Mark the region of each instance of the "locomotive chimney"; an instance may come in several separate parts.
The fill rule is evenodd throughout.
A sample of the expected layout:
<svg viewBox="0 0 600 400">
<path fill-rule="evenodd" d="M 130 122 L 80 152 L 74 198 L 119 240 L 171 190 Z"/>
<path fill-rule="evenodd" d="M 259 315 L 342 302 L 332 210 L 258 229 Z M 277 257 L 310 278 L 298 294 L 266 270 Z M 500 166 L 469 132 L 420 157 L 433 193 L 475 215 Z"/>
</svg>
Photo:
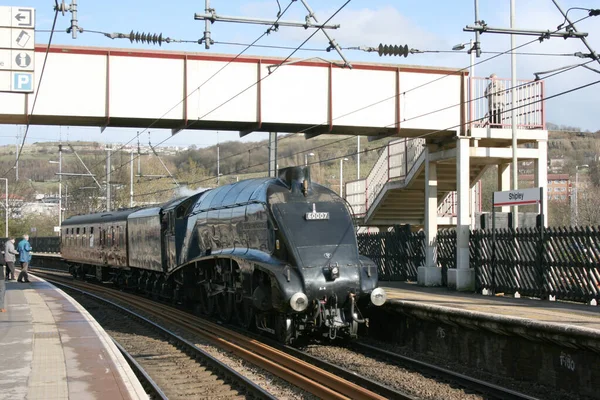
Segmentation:
<svg viewBox="0 0 600 400">
<path fill-rule="evenodd" d="M 286 186 L 290 189 L 292 193 L 303 193 L 306 197 L 306 195 L 312 188 L 310 174 L 310 167 L 304 166 L 299 167 L 292 167 L 284 168 L 279 170 L 279 179 L 284 182 Z"/>
</svg>

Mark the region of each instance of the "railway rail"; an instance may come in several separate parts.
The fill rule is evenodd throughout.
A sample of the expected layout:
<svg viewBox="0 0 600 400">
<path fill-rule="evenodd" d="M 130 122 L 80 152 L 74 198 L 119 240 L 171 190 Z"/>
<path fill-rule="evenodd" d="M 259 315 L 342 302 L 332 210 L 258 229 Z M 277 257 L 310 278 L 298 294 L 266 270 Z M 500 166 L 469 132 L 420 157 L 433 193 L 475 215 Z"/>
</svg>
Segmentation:
<svg viewBox="0 0 600 400">
<path fill-rule="evenodd" d="M 491 398 L 517 400 L 535 400 L 536 398 L 495 384 L 474 378 L 428 363 L 359 342 L 352 342 L 349 347 L 356 352 L 374 357 L 381 360 L 385 359 L 392 364 L 403 366 L 411 370 L 420 371 L 425 374 L 445 382 L 449 382 L 482 394 Z M 358 372 L 334 364 L 319 357 L 289 346 L 284 346 L 272 340 L 262 337 L 255 339 L 266 343 L 273 348 L 286 353 L 329 372 L 340 378 L 350 381 L 363 388 L 390 399 L 413 399 L 418 398 L 397 389 L 378 382 L 372 378 L 363 376 Z M 207 323 L 205 319 L 200 319 L 203 323 Z M 166 308 L 174 310 L 171 306 Z M 185 313 L 189 318 L 191 314 Z M 219 324 L 215 326 L 222 328 Z M 104 288 L 104 290 L 113 290 Z"/>
<path fill-rule="evenodd" d="M 146 391 L 152 399 L 157 400 L 168 400 L 168 398 L 151 376 L 147 374 L 145 370 L 125 348 L 117 341 L 113 339 L 113 342 L 125 358 Z"/>
<path fill-rule="evenodd" d="M 333 373 L 291 355 L 286 352 L 214 323 L 205 320 L 175 308 L 146 298 L 97 285 L 77 281 L 52 273 L 42 272 L 38 268 L 37 272 L 49 281 L 58 285 L 93 295 L 96 299 L 109 303 L 114 307 L 124 308 L 101 297 L 108 296 L 121 302 L 125 302 L 143 313 L 154 316 L 168 323 L 200 336 L 243 359 L 320 398 L 327 399 L 383 399 L 388 398 L 414 400 L 411 396 L 389 389 L 382 385 L 371 385 L 367 388 L 339 376 Z M 164 330 L 139 314 L 135 317 Z M 188 342 L 185 346 L 201 350 Z M 345 373 L 346 377 L 351 378 L 351 374 Z M 258 398 L 265 398 L 263 393 Z"/>
</svg>

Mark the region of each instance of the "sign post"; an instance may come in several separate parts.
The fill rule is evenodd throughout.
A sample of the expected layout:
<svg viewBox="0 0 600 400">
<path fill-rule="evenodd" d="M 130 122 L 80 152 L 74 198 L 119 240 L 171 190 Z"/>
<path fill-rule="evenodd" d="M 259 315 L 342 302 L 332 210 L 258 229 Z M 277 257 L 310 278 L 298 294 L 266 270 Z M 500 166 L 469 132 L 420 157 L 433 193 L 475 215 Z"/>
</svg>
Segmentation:
<svg viewBox="0 0 600 400">
<path fill-rule="evenodd" d="M 540 204 L 540 225 L 541 239 L 543 242 L 543 197 L 544 199 L 543 187 L 533 188 L 499 192 L 494 192 L 492 202 L 492 279 L 492 293 L 495 293 L 496 246 L 495 207 L 505 206 L 528 205 Z M 514 216 L 518 221 L 518 215 Z M 539 256 L 544 257 L 541 253 Z"/>
<path fill-rule="evenodd" d="M 11 92 L 30 93 L 34 91 L 35 32 L 35 9 L 28 7 L 20 7 L 0 6 L 0 92 Z"/>
</svg>

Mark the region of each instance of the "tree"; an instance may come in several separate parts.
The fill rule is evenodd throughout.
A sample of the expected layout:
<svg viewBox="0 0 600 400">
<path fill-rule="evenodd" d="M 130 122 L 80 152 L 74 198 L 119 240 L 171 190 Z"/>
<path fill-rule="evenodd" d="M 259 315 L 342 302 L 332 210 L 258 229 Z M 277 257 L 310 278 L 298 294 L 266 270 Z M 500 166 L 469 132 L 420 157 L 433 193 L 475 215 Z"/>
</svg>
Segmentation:
<svg viewBox="0 0 600 400">
<path fill-rule="evenodd" d="M 552 201 L 548 201 L 548 226 L 564 227 L 571 225 L 571 208 L 570 203 L 566 202 Z"/>
<path fill-rule="evenodd" d="M 600 187 L 592 186 L 580 192 L 578 199 L 578 226 L 600 226 Z"/>
<path fill-rule="evenodd" d="M 54 230 L 54 226 L 56 226 L 58 221 L 58 216 L 44 215 L 28 215 L 20 218 L 10 219 L 9 222 L 9 236 L 20 237 L 24 234 L 28 234 L 31 236 L 55 236 Z M 30 231 L 35 227 L 35 232 Z"/>
</svg>

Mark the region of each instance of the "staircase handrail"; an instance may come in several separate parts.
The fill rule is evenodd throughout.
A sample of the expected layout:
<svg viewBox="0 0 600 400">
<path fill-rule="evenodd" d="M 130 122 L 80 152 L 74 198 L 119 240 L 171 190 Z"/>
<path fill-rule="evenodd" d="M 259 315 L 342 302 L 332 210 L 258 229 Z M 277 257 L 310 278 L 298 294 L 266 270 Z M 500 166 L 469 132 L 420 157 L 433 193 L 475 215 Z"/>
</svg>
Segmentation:
<svg viewBox="0 0 600 400">
<path fill-rule="evenodd" d="M 357 185 L 360 180 L 350 182 L 346 183 L 346 191 L 348 199 L 355 209 L 363 211 L 356 215 L 365 215 L 377 197 L 388 182 L 396 180 L 405 179 L 409 174 L 424 150 L 425 139 L 417 138 L 412 139 L 405 138 L 391 141 L 386 145 L 364 181 L 364 204 L 354 203 L 350 197 L 351 196 L 357 200 L 362 199 L 363 196 L 358 196 L 352 189 L 350 185 L 354 185 L 355 189 L 362 189 L 362 185 Z"/>
</svg>

